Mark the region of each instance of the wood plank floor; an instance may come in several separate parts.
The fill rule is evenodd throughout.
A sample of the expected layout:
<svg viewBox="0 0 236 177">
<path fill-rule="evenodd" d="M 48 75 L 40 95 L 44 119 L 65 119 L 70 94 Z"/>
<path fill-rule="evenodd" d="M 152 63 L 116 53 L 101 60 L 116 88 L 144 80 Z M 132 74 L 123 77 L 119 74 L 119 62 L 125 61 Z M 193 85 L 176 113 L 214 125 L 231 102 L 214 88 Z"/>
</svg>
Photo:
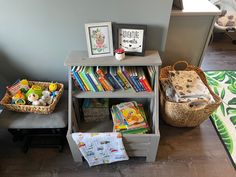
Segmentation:
<svg viewBox="0 0 236 177">
<path fill-rule="evenodd" d="M 49 148 L 45 149 L 39 148 L 31 148 L 27 154 L 22 153 L 21 148 L 22 143 L 18 142 L 14 143 L 11 139 L 11 135 L 5 130 L 0 130 L 0 177 L 78 177 L 91 177 L 95 176 L 100 177 L 236 177 L 235 170 L 231 163 L 223 146 L 219 139 L 217 134 L 209 119 L 196 128 L 175 128 L 167 125 L 161 121 L 160 126 L 161 138 L 156 163 L 146 163 L 144 158 L 132 158 L 128 161 L 119 162 L 108 165 L 103 165 L 90 168 L 86 162 L 82 163 L 74 163 L 67 144 L 63 153 L 58 153 L 57 149 Z M 225 42 L 226 39 L 219 37 L 210 45 L 203 63 L 203 68 L 207 70 L 214 69 L 236 69 L 235 48 L 230 42 Z M 225 45 L 227 49 L 225 51 Z"/>
</svg>

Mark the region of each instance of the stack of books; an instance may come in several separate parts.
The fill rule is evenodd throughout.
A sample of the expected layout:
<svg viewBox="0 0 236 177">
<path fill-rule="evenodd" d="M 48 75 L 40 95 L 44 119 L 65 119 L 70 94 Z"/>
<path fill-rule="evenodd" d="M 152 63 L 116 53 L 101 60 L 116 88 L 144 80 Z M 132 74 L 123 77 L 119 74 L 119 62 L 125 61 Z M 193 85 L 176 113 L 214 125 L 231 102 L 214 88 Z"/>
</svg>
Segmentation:
<svg viewBox="0 0 236 177">
<path fill-rule="evenodd" d="M 151 70 L 148 65 L 148 68 L 142 67 L 123 66 L 113 67 L 105 67 L 99 66 L 95 67 L 89 66 L 73 66 L 71 70 L 71 74 L 74 79 L 76 85 L 84 92 L 89 91 L 96 92 L 109 91 L 126 90 L 131 89 L 137 92 L 144 92 L 142 91 L 153 92 L 153 85 L 155 76 L 153 73 L 156 69 Z M 151 82 L 150 85 L 149 78 Z"/>
<path fill-rule="evenodd" d="M 127 102 L 121 103 L 117 105 L 113 105 L 111 109 L 111 112 L 114 126 L 113 129 L 116 132 L 120 132 L 124 134 L 143 134 L 148 132 L 149 131 L 149 127 L 148 125 L 146 116 L 143 108 L 142 105 L 138 104 L 134 101 L 130 102 Z"/>
</svg>

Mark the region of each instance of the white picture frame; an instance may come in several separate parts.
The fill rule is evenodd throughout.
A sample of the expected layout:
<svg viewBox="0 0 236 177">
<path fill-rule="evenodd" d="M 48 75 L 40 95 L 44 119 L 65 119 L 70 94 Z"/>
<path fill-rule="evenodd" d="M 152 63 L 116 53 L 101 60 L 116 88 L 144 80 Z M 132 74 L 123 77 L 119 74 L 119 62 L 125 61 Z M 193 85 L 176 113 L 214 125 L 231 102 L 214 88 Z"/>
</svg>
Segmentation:
<svg viewBox="0 0 236 177">
<path fill-rule="evenodd" d="M 114 55 L 113 46 L 112 27 L 112 23 L 110 22 L 103 22 L 101 23 L 93 23 L 85 24 L 86 39 L 87 43 L 88 54 L 89 58 L 103 57 L 108 56 L 112 56 Z"/>
</svg>

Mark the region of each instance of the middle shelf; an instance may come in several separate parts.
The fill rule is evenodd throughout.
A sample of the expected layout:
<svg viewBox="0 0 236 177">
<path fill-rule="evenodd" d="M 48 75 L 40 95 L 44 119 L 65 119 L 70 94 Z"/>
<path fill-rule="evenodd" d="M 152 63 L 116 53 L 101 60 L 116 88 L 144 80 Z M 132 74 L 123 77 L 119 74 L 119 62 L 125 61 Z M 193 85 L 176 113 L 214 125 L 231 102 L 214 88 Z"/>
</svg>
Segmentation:
<svg viewBox="0 0 236 177">
<path fill-rule="evenodd" d="M 112 92 L 111 91 L 101 92 L 85 92 L 77 91 L 73 91 L 73 96 L 76 98 L 153 98 L 155 97 L 155 93 L 153 92 L 136 92 L 131 89 L 127 90 L 120 90 Z"/>
</svg>

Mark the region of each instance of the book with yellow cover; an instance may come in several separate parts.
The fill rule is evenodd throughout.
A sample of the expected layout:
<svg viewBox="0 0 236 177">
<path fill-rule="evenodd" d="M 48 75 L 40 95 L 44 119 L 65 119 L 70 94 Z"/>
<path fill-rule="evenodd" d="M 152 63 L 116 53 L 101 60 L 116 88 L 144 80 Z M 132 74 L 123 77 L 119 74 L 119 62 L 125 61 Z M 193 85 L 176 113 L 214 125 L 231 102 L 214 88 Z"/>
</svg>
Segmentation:
<svg viewBox="0 0 236 177">
<path fill-rule="evenodd" d="M 128 124 L 129 125 L 131 125 L 139 123 L 144 122 L 144 119 L 138 108 L 135 106 L 133 102 L 127 102 L 119 104 L 118 103 L 117 107 L 122 114 L 122 115 Z"/>
</svg>

